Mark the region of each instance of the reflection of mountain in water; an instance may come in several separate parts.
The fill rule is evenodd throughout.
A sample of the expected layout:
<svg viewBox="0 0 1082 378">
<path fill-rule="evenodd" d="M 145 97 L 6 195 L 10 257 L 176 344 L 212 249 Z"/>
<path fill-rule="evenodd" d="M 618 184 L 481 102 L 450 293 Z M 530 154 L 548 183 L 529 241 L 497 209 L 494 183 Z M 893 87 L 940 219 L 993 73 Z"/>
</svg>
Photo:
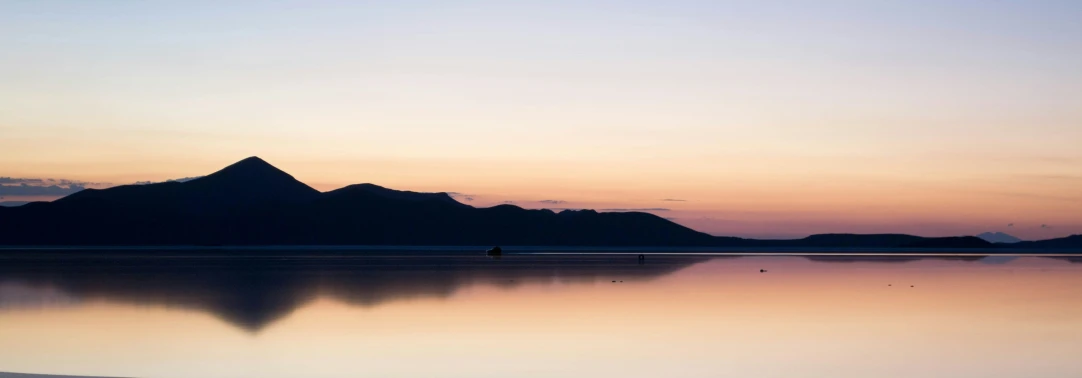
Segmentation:
<svg viewBox="0 0 1082 378">
<path fill-rule="evenodd" d="M 0 309 L 75 305 L 90 300 L 99 300 L 187 308 L 208 312 L 242 329 L 256 332 L 319 296 L 330 297 L 356 306 L 375 306 L 391 301 L 412 298 L 446 298 L 465 286 L 481 284 L 508 287 L 526 284 L 609 282 L 613 280 L 638 281 L 654 279 L 710 259 L 735 258 L 740 256 L 694 256 L 648 255 L 642 265 L 634 254 L 556 255 L 508 255 L 495 259 L 481 255 L 441 252 L 411 253 L 407 252 L 293 251 L 127 251 L 46 251 L 18 252 L 0 252 Z M 1011 260 L 980 256 L 936 256 L 806 255 L 804 259 L 825 263 L 875 262 L 884 263 L 905 263 L 928 259 L 999 263 L 1006 263 Z M 1080 257 L 1055 257 L 1073 262 L 1082 262 Z"/>
<path fill-rule="evenodd" d="M 1082 263 L 1082 256 L 1064 256 L 1062 257 L 1051 257 L 1053 258 L 1065 260 L 1072 263 Z"/>
<path fill-rule="evenodd" d="M 876 263 L 903 263 L 930 259 L 952 261 L 978 261 L 984 259 L 989 256 L 952 256 L 948 255 L 936 256 L 900 255 L 889 256 L 885 255 L 807 255 L 801 257 L 814 262 L 843 263 L 871 262 Z"/>
<path fill-rule="evenodd" d="M 641 266 L 634 255 L 585 256 L 544 256 L 530 255 L 506 256 L 498 260 L 480 256 L 357 256 L 335 255 L 316 257 L 273 253 L 265 256 L 205 255 L 195 257 L 141 256 L 134 254 L 86 257 L 53 257 L 29 254 L 4 256 L 0 269 L 0 282 L 60 291 L 80 300 L 98 299 L 141 304 L 183 307 L 206 311 L 249 331 L 257 331 L 321 295 L 362 306 L 374 306 L 393 300 L 420 297 L 444 298 L 466 285 L 481 284 L 512 286 L 528 283 L 587 283 L 612 280 L 646 280 L 665 275 L 709 258 L 703 257 L 652 256 Z"/>
</svg>

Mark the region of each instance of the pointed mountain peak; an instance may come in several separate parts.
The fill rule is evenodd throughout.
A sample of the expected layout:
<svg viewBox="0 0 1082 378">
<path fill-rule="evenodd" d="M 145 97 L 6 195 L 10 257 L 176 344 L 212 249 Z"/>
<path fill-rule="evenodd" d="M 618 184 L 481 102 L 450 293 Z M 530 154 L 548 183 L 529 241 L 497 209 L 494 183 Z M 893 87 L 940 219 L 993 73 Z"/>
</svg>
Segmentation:
<svg viewBox="0 0 1082 378">
<path fill-rule="evenodd" d="M 989 242 L 994 243 L 1014 243 L 1021 242 L 1022 240 L 1014 236 L 1001 232 L 986 232 L 975 236 Z"/>
<path fill-rule="evenodd" d="M 271 165 L 262 159 L 257 156 L 252 156 L 241 160 L 233 164 L 236 165 L 244 164 L 253 165 Z"/>
<path fill-rule="evenodd" d="M 215 174 L 223 172 L 232 171 L 275 171 L 285 173 L 259 157 L 253 156 L 239 161 L 224 168 L 215 173 Z"/>
<path fill-rule="evenodd" d="M 228 166 L 203 178 L 203 181 L 217 181 L 222 180 L 247 182 L 251 184 L 274 182 L 288 182 L 303 185 L 291 175 L 272 165 L 261 158 L 253 156 L 239 161 Z"/>
<path fill-rule="evenodd" d="M 209 190 L 241 197 L 246 196 L 253 196 L 259 198 L 289 198 L 305 200 L 314 198 L 319 192 L 297 180 L 292 176 L 258 157 L 253 156 L 239 161 L 202 178 L 189 182 L 189 187 L 206 186 Z"/>
</svg>

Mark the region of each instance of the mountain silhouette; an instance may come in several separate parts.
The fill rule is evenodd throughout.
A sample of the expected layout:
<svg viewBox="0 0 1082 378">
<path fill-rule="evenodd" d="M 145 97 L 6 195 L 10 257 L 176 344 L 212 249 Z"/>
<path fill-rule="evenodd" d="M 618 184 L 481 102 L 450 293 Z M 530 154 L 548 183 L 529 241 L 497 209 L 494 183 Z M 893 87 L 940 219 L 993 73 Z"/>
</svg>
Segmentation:
<svg viewBox="0 0 1082 378">
<path fill-rule="evenodd" d="M 991 248 L 996 245 L 974 236 L 959 236 L 957 237 L 945 237 L 927 238 L 911 243 L 900 245 L 904 248 Z"/>
<path fill-rule="evenodd" d="M 88 189 L 53 202 L 41 202 L 0 210 L 0 245 L 440 245 L 500 245 L 671 246 L 711 245 L 718 239 L 647 213 L 600 213 L 590 210 L 555 213 L 548 210 L 528 210 L 508 205 L 478 209 L 458 202 L 445 193 L 421 193 L 393 190 L 370 184 L 359 184 L 324 193 L 319 192 L 259 158 L 250 157 L 209 175 L 191 181 L 122 186 L 98 190 Z"/>
<path fill-rule="evenodd" d="M 359 184 L 321 193 L 257 157 L 250 157 L 209 175 L 188 181 L 122 186 L 105 189 L 87 189 L 52 202 L 37 202 L 15 207 L 0 207 L 0 245 L 187 245 L 191 246 L 248 245 L 464 245 L 668 247 L 897 248 L 991 248 L 996 246 L 974 237 L 930 238 L 899 234 L 860 235 L 848 234 L 823 234 L 795 240 L 760 240 L 713 236 L 691 229 L 652 214 L 640 212 L 599 212 L 592 210 L 530 210 L 511 205 L 477 208 L 458 202 L 446 193 L 423 193 L 394 190 L 371 184 Z M 1029 248 L 1044 248 L 1042 244 L 1032 244 Z"/>
<path fill-rule="evenodd" d="M 1082 249 L 1082 235 L 1072 235 L 1067 237 L 1036 241 L 1027 241 L 1011 244 L 1012 247 L 1023 248 L 1056 249 Z"/>
<path fill-rule="evenodd" d="M 810 247 L 853 247 L 876 248 L 886 248 L 899 247 L 920 242 L 926 239 L 918 236 L 901 234 L 819 234 L 817 235 L 812 235 L 802 239 L 781 241 L 766 241 L 768 245 L 773 246 Z"/>
<path fill-rule="evenodd" d="M 977 237 L 989 242 L 994 243 L 1015 243 L 1023 241 L 1018 238 L 1008 234 L 1001 232 L 985 232 L 977 235 Z"/>
<path fill-rule="evenodd" d="M 104 189 L 86 189 L 50 203 L 55 207 L 79 208 L 108 207 L 115 210 L 155 210 L 191 214 L 214 213 L 242 210 L 246 208 L 279 204 L 297 204 L 311 201 L 319 197 L 321 193 L 257 157 L 250 157 L 201 178 L 183 182 L 174 181 L 141 185 L 128 185 Z"/>
<path fill-rule="evenodd" d="M 356 195 L 368 195 L 380 198 L 416 202 L 427 201 L 436 201 L 459 206 L 468 206 L 454 200 L 449 194 L 444 192 L 438 193 L 424 193 L 408 191 L 400 191 L 386 188 L 373 184 L 365 183 L 367 184 L 360 184 L 352 185 L 325 193 L 325 197 L 332 197 Z"/>
</svg>

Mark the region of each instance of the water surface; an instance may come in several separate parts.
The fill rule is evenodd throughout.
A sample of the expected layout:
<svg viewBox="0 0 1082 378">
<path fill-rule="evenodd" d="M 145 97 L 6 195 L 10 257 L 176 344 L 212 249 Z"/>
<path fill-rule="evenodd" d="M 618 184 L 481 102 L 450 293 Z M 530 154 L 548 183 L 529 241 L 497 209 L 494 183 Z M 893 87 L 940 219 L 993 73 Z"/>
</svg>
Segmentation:
<svg viewBox="0 0 1082 378">
<path fill-rule="evenodd" d="M 7 253 L 0 255 L 0 371 L 135 377 L 602 377 L 1067 377 L 1082 373 L 1082 264 L 1078 258 L 949 256 L 711 256 L 649 255 L 643 265 L 632 255 L 511 255 L 498 259 L 449 253 L 304 253 L 230 254 L 79 254 Z"/>
</svg>

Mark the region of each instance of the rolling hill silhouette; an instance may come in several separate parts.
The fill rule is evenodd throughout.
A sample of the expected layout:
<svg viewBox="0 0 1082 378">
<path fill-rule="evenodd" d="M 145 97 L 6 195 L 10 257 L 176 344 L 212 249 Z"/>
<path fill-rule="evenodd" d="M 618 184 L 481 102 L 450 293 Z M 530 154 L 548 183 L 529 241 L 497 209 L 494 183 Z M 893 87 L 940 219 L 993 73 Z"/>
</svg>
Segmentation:
<svg viewBox="0 0 1082 378">
<path fill-rule="evenodd" d="M 835 234 L 815 235 L 799 240 L 759 240 L 713 236 L 687 228 L 652 214 L 637 212 L 599 212 L 592 210 L 529 210 L 510 205 L 477 208 L 458 202 L 446 193 L 421 193 L 389 189 L 372 184 L 359 184 L 321 193 L 257 157 L 250 157 L 209 175 L 189 181 L 113 187 L 106 189 L 87 189 L 52 202 L 36 202 L 17 207 L 0 207 L 0 245 L 435 245 L 469 245 L 671 247 L 731 247 L 990 248 L 995 245 L 974 237 L 932 238 L 895 234 L 869 235 Z M 1026 244 L 1037 249 L 1041 244 Z"/>
<path fill-rule="evenodd" d="M 1055 249 L 1082 249 L 1082 235 L 1071 235 L 1071 236 L 1060 238 L 1035 241 L 1026 241 L 1010 244 L 1011 247 L 1024 248 Z"/>
<path fill-rule="evenodd" d="M 1014 236 L 1001 232 L 984 232 L 975 236 L 992 243 L 1014 243 L 1021 242 L 1022 240 Z"/>
</svg>

